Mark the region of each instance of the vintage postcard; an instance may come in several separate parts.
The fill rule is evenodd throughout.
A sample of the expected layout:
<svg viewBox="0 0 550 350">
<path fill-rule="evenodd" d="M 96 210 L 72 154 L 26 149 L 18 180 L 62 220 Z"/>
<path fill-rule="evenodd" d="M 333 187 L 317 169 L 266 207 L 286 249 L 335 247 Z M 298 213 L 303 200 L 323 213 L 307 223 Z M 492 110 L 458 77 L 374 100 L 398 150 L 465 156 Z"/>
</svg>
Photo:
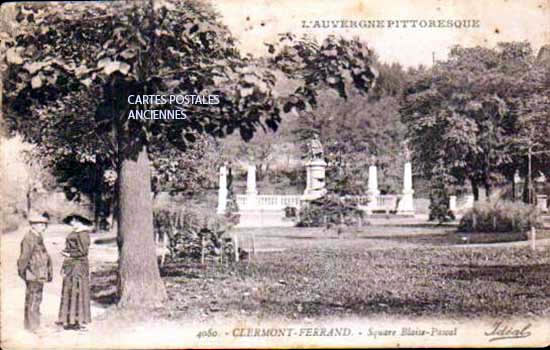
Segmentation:
<svg viewBox="0 0 550 350">
<path fill-rule="evenodd" d="M 163 0 L 10 2 L 0 6 L 0 167 L 1 345 L 3 349 L 267 348 L 538 347 L 550 346 L 550 2 L 546 0 L 445 1 L 319 0 Z"/>
</svg>

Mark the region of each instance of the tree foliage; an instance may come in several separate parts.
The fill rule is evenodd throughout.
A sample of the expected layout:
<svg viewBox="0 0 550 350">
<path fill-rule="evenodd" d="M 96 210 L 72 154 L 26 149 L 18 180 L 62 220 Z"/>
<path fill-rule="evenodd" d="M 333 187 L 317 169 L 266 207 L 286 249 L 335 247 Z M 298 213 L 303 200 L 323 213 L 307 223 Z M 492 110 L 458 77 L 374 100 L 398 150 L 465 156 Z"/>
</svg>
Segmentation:
<svg viewBox="0 0 550 350">
<path fill-rule="evenodd" d="M 374 61 L 377 71 L 376 84 L 368 95 L 361 94 L 355 91 L 350 91 L 348 99 L 341 99 L 337 93 L 325 90 L 318 93 L 318 104 L 314 109 L 301 111 L 298 117 L 298 127 L 294 132 L 298 141 L 304 145 L 317 132 L 323 144 L 328 166 L 327 170 L 328 184 L 337 183 L 341 194 L 357 194 L 366 192 L 367 170 L 374 160 L 381 175 L 380 185 L 384 192 L 397 192 L 401 190 L 403 167 L 403 144 L 406 130 L 400 120 L 399 111 L 399 100 L 404 87 L 406 74 L 400 65 L 387 65 Z"/>
<path fill-rule="evenodd" d="M 273 128 L 279 119 L 271 89 L 274 81 L 270 72 L 253 69 L 234 47 L 234 40 L 225 27 L 216 20 L 216 14 L 202 3 L 166 1 L 124 2 L 80 4 L 62 3 L 47 7 L 37 4 L 20 6 L 17 20 L 24 30 L 13 41 L 6 54 L 8 65 L 5 82 L 6 92 L 4 109 L 8 126 L 39 146 L 51 158 L 71 157 L 94 163 L 100 158 L 106 159 L 117 173 L 121 189 L 117 193 L 119 197 L 119 237 L 122 304 L 159 303 L 165 296 L 156 267 L 152 242 L 152 207 L 146 203 L 150 185 L 149 178 L 146 150 L 158 144 L 183 150 L 196 140 L 196 133 L 219 137 L 239 129 L 243 138 L 248 139 L 266 119 Z M 127 119 L 129 108 L 174 108 L 166 105 L 129 106 L 128 95 L 154 95 L 158 94 L 220 95 L 220 103 L 216 105 L 187 105 L 184 110 L 190 117 L 181 121 Z M 135 287 L 143 280 L 150 281 L 149 291 Z M 141 269 L 134 267 L 133 256 L 140 257 Z M 129 219 L 136 214 L 143 222 Z"/>
<path fill-rule="evenodd" d="M 333 192 L 330 192 L 322 197 L 308 202 L 302 209 L 301 207 L 299 215 L 300 220 L 297 225 L 301 227 L 330 227 L 336 225 L 352 225 L 362 221 L 365 215 L 364 211 L 357 208 L 355 204 L 346 202 L 343 198 Z"/>
<path fill-rule="evenodd" d="M 114 118 L 120 121 L 120 127 L 133 135 L 131 141 L 141 140 L 170 143 L 183 149 L 196 138 L 191 131 L 221 136 L 242 126 L 242 137 L 249 138 L 259 123 L 263 111 L 273 124 L 276 120 L 273 99 L 268 90 L 274 79 L 266 72 L 259 72 L 248 67 L 233 46 L 234 41 L 224 26 L 215 21 L 215 16 L 198 4 L 160 1 L 154 3 L 117 2 L 106 4 L 60 4 L 56 10 L 32 6 L 31 11 L 35 12 L 31 32 L 18 36 L 16 46 L 9 49 L 10 68 L 8 81 L 12 107 L 18 118 L 8 118 L 16 130 L 25 130 L 27 136 L 40 140 L 42 130 L 56 130 L 62 127 L 68 135 L 48 135 L 54 140 L 68 141 L 81 140 L 79 153 L 95 153 L 98 149 L 115 151 L 109 136 L 113 131 Z M 130 107 L 127 102 L 127 95 L 174 94 L 220 94 L 220 105 L 187 105 L 186 112 L 192 117 L 180 122 L 133 120 L 125 118 Z M 30 110 L 31 102 L 44 107 L 34 114 Z M 44 127 L 43 123 L 33 123 L 36 118 L 54 123 Z M 47 117 L 55 112 L 59 118 Z"/>
<path fill-rule="evenodd" d="M 195 133 L 196 138 L 195 142 L 187 146 L 186 150 L 182 151 L 176 148 L 166 147 L 162 145 L 152 145 L 150 149 L 152 174 L 152 185 L 154 193 L 165 191 L 173 194 L 178 193 L 190 194 L 217 187 L 218 175 L 218 169 L 223 164 L 223 160 L 220 154 L 220 146 L 215 138 L 203 134 Z"/>
<path fill-rule="evenodd" d="M 548 118 L 548 68 L 536 63 L 530 44 L 525 42 L 501 43 L 494 49 L 478 47 L 466 48 L 458 46 L 452 49 L 447 61 L 438 62 L 430 70 L 419 70 L 413 77 L 405 93 L 401 115 L 413 148 L 415 160 L 424 176 L 429 179 L 442 175 L 438 169 L 445 169 L 446 186 L 460 185 L 469 180 L 477 201 L 479 187 L 484 187 L 489 195 L 494 186 L 507 180 L 511 182 L 516 169 L 526 176 L 527 153 L 520 149 L 518 138 L 531 126 L 545 131 Z M 548 172 L 548 168 L 542 165 L 549 159 L 541 154 L 534 164 L 541 171 Z M 540 134 L 532 136 L 540 143 L 546 138 Z"/>
<path fill-rule="evenodd" d="M 141 306 L 161 304 L 166 295 L 158 271 L 154 254 L 149 152 L 156 150 L 178 149 L 184 151 L 197 141 L 197 133 L 220 137 L 238 131 L 244 140 L 250 140 L 257 128 L 277 129 L 281 110 L 315 104 L 316 89 L 325 86 L 335 89 L 345 98 L 349 87 L 355 87 L 366 93 L 375 76 L 370 66 L 369 49 L 357 40 L 329 38 L 321 45 L 309 39 L 297 39 L 287 33 L 273 48 L 269 68 L 259 66 L 247 57 L 242 57 L 236 48 L 234 39 L 208 4 L 196 1 L 151 0 L 83 3 L 20 4 L 16 19 L 22 31 L 7 44 L 6 58 L 8 66 L 4 79 L 5 96 L 3 111 L 10 131 L 20 133 L 54 160 L 63 157 L 81 158 L 93 163 L 102 158 L 115 169 L 117 182 L 119 265 L 121 306 Z M 173 109 L 170 105 L 129 105 L 128 95 L 218 95 L 220 103 L 209 105 L 186 105 L 182 107 L 189 118 L 182 120 L 151 120 L 127 119 L 130 108 L 157 109 Z M 278 100 L 272 90 L 275 83 L 274 68 L 303 82 L 292 96 Z"/>
<path fill-rule="evenodd" d="M 287 33 L 281 35 L 278 43 L 267 43 L 271 56 L 269 62 L 293 79 L 297 79 L 303 82 L 294 92 L 285 99 L 284 111 L 287 112 L 294 108 L 301 110 L 317 105 L 319 93 L 325 88 L 329 88 L 337 92 L 341 98 L 347 99 L 351 89 L 365 95 L 375 84 L 375 79 L 378 74 L 374 68 L 372 57 L 373 53 L 366 44 L 357 38 L 350 40 L 330 35 L 320 43 L 316 40 L 306 35 L 299 38 L 295 34 Z"/>
</svg>

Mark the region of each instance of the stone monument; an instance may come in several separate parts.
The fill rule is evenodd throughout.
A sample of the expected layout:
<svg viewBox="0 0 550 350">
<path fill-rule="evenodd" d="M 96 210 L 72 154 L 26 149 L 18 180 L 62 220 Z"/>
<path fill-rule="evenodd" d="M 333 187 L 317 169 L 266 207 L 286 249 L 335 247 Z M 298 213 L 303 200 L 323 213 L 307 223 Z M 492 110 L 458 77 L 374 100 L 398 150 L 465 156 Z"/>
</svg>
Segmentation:
<svg viewBox="0 0 550 350">
<path fill-rule="evenodd" d="M 327 164 L 324 159 L 324 154 L 322 145 L 318 135 L 316 135 L 313 139 L 309 141 L 308 146 L 306 165 L 307 176 L 306 181 L 306 188 L 303 195 L 303 200 L 310 200 L 318 198 L 322 196 L 326 193 L 325 184 L 325 171 Z"/>
<path fill-rule="evenodd" d="M 547 195 L 543 193 L 544 185 L 546 181 L 546 178 L 542 172 L 539 172 L 539 176 L 535 179 L 536 187 L 536 206 L 540 212 L 544 213 L 548 213 L 548 197 Z"/>
<path fill-rule="evenodd" d="M 451 195 L 449 198 L 449 210 L 454 213 L 458 212 L 457 211 L 457 196 L 455 195 Z"/>
<path fill-rule="evenodd" d="M 548 205 L 548 196 L 544 194 L 537 194 L 536 197 L 536 201 L 537 207 L 541 213 L 547 213 L 549 212 Z"/>
<path fill-rule="evenodd" d="M 372 214 L 373 210 L 376 210 L 377 206 L 377 199 L 380 194 L 378 187 L 377 171 L 376 162 L 376 157 L 372 154 L 370 161 L 369 169 L 368 174 L 368 187 L 367 191 L 368 201 L 366 211 L 368 214 Z"/>
<path fill-rule="evenodd" d="M 249 154 L 248 160 L 247 173 L 246 198 L 245 204 L 243 209 L 250 210 L 256 209 L 257 197 L 258 192 L 256 186 L 256 166 L 254 162 L 254 158 L 252 154 Z"/>
<path fill-rule="evenodd" d="M 227 186 L 227 169 L 225 165 L 224 165 L 220 167 L 219 183 L 218 202 L 217 213 L 220 214 L 224 214 L 226 209 L 227 203 L 227 197 L 228 193 Z"/>
<path fill-rule="evenodd" d="M 414 193 L 412 181 L 412 173 L 411 154 L 409 149 L 405 145 L 405 157 L 406 161 L 404 166 L 404 170 L 403 189 L 401 199 L 398 206 L 398 214 L 405 215 L 413 215 L 413 217 L 415 213 L 414 208 L 414 202 L 413 195 Z"/>
</svg>

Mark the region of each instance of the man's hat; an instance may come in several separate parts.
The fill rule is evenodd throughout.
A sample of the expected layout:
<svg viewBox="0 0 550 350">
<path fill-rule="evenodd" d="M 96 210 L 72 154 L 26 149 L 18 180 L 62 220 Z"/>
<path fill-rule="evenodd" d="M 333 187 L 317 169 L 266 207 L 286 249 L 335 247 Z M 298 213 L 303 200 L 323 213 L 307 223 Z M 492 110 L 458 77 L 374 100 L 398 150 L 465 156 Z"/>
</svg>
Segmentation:
<svg viewBox="0 0 550 350">
<path fill-rule="evenodd" d="M 29 223 L 43 223 L 47 224 L 48 222 L 48 218 L 43 215 L 40 215 L 36 213 L 31 213 L 28 218 Z"/>
</svg>

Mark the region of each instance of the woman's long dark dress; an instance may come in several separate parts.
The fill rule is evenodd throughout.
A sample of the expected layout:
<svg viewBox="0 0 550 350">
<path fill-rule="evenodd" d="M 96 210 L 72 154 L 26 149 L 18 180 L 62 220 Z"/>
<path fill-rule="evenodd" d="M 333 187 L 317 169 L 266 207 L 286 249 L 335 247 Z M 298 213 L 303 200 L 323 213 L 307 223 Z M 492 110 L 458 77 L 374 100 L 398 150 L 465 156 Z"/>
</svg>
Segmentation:
<svg viewBox="0 0 550 350">
<path fill-rule="evenodd" d="M 82 325 L 91 322 L 90 303 L 90 293 L 89 274 L 88 251 L 90 243 L 89 233 L 85 231 L 78 232 L 73 230 L 66 238 L 66 244 L 64 252 L 68 254 L 63 263 L 63 281 L 58 323 L 68 326 Z"/>
</svg>

